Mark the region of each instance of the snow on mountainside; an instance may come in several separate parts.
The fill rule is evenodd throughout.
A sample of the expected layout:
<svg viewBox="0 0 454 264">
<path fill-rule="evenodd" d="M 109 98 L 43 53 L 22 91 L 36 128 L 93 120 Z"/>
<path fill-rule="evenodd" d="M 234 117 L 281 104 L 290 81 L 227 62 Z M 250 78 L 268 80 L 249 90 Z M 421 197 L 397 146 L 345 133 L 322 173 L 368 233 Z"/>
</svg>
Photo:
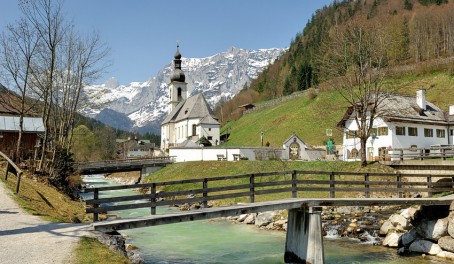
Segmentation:
<svg viewBox="0 0 454 264">
<path fill-rule="evenodd" d="M 160 133 L 160 126 L 168 111 L 168 100 L 169 95 L 168 86 L 173 68 L 173 61 L 159 71 L 157 75 L 145 82 L 134 82 L 127 85 L 120 85 L 116 79 L 112 78 L 102 85 L 85 86 L 81 102 L 81 112 L 117 128 L 145 132 Z M 182 69 L 185 73 L 188 91 L 191 96 L 202 92 L 212 107 L 222 98 L 230 99 L 262 71 L 283 53 L 286 49 L 271 49 L 249 50 L 231 48 L 226 51 L 207 58 L 182 58 Z M 122 116 L 126 115 L 132 122 L 112 123 L 112 119 L 116 119 L 115 111 Z"/>
</svg>

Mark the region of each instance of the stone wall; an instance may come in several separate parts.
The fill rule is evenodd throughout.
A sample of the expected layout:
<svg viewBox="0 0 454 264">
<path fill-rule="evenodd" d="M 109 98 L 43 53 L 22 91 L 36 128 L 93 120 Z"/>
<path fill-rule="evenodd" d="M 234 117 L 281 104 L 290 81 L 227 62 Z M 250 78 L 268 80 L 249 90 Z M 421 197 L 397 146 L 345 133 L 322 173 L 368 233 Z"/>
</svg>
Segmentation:
<svg viewBox="0 0 454 264">
<path fill-rule="evenodd" d="M 422 206 L 419 208 L 408 208 L 397 214 L 392 215 L 388 220 L 384 222 L 380 230 L 381 235 L 386 236 L 382 243 L 385 246 L 398 248 L 398 253 L 402 255 L 412 252 L 431 255 L 452 260 L 454 260 L 454 203 L 449 206 Z"/>
</svg>

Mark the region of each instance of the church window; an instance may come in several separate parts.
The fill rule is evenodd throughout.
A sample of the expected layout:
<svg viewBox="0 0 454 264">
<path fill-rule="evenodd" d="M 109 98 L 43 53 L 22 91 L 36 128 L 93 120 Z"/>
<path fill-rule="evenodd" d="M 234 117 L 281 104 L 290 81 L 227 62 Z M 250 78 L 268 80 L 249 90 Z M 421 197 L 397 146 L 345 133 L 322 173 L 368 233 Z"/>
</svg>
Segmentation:
<svg viewBox="0 0 454 264">
<path fill-rule="evenodd" d="M 182 91 L 181 87 L 178 87 L 177 91 L 177 95 L 179 102 L 181 99 L 182 95 Z"/>
<path fill-rule="evenodd" d="M 196 126 L 197 128 L 196 124 L 193 124 L 192 127 L 192 136 L 195 136 L 196 134 Z"/>
</svg>

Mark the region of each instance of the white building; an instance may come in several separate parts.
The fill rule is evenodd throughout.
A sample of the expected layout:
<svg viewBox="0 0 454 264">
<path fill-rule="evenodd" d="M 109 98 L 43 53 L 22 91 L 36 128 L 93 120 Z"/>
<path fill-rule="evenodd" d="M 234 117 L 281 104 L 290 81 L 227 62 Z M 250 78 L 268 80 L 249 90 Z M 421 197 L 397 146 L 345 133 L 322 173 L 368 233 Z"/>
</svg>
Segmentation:
<svg viewBox="0 0 454 264">
<path fill-rule="evenodd" d="M 203 94 L 198 94 L 188 98 L 187 89 L 187 84 L 185 81 L 185 76 L 181 68 L 181 55 L 178 49 L 174 57 L 174 70 L 171 77 L 171 81 L 169 85 L 169 92 L 170 96 L 169 105 L 169 113 L 161 125 L 161 149 L 164 151 L 170 147 L 183 146 L 199 146 L 199 140 L 203 137 L 207 139 L 212 145 L 218 145 L 220 141 L 220 124 L 206 100 Z"/>
<path fill-rule="evenodd" d="M 450 107 L 450 113 L 448 115 L 435 105 L 425 100 L 425 90 L 418 90 L 416 96 L 396 95 L 387 96 L 380 105 L 377 112 L 377 116 L 373 122 L 372 135 L 367 141 L 366 147 L 367 161 L 378 159 L 383 149 L 406 148 L 429 148 L 433 145 L 450 145 L 453 141 L 453 130 L 454 126 L 450 126 L 450 118 L 454 113 L 454 107 Z M 338 123 L 338 127 L 344 128 L 343 145 L 343 160 L 348 161 L 359 160 L 361 154 L 359 138 L 355 137 L 358 127 L 354 119 L 352 107 L 349 107 L 343 119 Z"/>
</svg>

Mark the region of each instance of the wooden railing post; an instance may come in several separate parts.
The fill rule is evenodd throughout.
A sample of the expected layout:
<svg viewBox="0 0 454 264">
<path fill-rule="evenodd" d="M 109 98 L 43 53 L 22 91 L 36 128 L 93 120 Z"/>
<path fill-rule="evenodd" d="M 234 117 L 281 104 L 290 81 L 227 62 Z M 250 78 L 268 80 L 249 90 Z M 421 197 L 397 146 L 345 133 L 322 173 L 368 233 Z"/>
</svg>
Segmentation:
<svg viewBox="0 0 454 264">
<path fill-rule="evenodd" d="M 404 160 L 404 156 L 403 152 L 404 152 L 402 148 L 400 151 L 400 161 L 403 161 Z"/>
<path fill-rule="evenodd" d="M 208 179 L 206 178 L 204 178 L 203 183 L 203 207 L 206 208 L 208 207 L 208 195 L 207 191 L 208 185 Z"/>
<path fill-rule="evenodd" d="M 427 187 L 428 189 L 432 188 L 432 175 L 429 175 L 427 178 Z M 428 193 L 428 197 L 431 198 L 432 196 L 432 192 L 429 191 Z"/>
<path fill-rule="evenodd" d="M 94 193 L 94 197 L 92 198 L 96 201 L 98 198 L 99 200 L 99 192 L 98 188 L 95 188 Z M 96 222 L 98 221 L 98 212 L 94 212 L 93 215 L 93 221 Z M 93 207 L 95 208 L 95 209 L 99 207 L 99 206 L 96 202 Z"/>
<path fill-rule="evenodd" d="M 255 176 L 256 175 L 252 174 L 250 176 L 250 203 L 254 203 L 255 199 L 255 187 L 254 189 Z"/>
<path fill-rule="evenodd" d="M 398 174 L 397 177 L 396 182 L 397 180 L 397 187 L 398 189 L 402 188 L 402 183 L 401 174 Z M 400 191 L 398 191 L 398 198 L 402 198 L 402 192 Z"/>
<path fill-rule="evenodd" d="M 332 172 L 330 174 L 330 198 L 335 198 L 335 174 L 336 173 Z"/>
<path fill-rule="evenodd" d="M 442 153 L 442 160 L 446 160 L 446 149 L 441 149 Z"/>
<path fill-rule="evenodd" d="M 155 215 L 156 213 L 156 183 L 152 183 L 151 190 L 151 198 L 152 196 L 151 201 L 152 205 L 151 206 L 151 215 Z"/>
<path fill-rule="evenodd" d="M 420 160 L 424 160 L 424 149 L 420 149 Z"/>
<path fill-rule="evenodd" d="M 297 173 L 295 169 L 292 173 L 292 198 L 297 198 Z"/>
<path fill-rule="evenodd" d="M 365 196 L 366 198 L 370 198 L 369 187 L 369 175 L 367 172 L 364 177 L 365 183 Z"/>
<path fill-rule="evenodd" d="M 10 167 L 10 165 L 8 161 L 7 164 L 5 172 L 5 182 L 7 180 Z"/>
<path fill-rule="evenodd" d="M 20 185 L 21 178 L 22 172 L 20 171 L 18 172 L 17 173 L 17 177 L 16 190 L 16 194 L 17 194 L 19 193 Z"/>
</svg>

